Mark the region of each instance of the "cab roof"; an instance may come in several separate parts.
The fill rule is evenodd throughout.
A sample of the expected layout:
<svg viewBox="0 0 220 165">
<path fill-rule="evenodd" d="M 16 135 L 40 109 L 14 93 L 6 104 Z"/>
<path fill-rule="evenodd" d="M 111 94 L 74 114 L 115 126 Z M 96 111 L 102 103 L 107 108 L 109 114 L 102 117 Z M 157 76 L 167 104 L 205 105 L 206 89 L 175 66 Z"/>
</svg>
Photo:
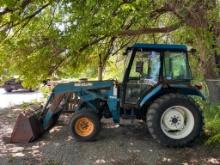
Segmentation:
<svg viewBox="0 0 220 165">
<path fill-rule="evenodd" d="M 136 43 L 131 47 L 129 48 L 132 49 L 138 49 L 151 50 L 155 50 L 160 51 L 160 50 L 164 51 L 168 50 L 166 51 L 187 51 L 187 47 L 185 45 L 169 44 L 152 44 L 140 43 Z"/>
</svg>

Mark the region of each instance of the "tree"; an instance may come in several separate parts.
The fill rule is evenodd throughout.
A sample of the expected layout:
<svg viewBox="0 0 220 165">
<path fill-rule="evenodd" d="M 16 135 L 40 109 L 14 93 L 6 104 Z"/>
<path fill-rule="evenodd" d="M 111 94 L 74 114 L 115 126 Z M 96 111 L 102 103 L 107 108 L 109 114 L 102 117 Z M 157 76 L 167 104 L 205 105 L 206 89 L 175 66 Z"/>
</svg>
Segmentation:
<svg viewBox="0 0 220 165">
<path fill-rule="evenodd" d="M 177 41 L 181 43 L 186 43 L 197 48 L 198 52 L 197 60 L 200 70 L 202 70 L 204 77 L 211 79 L 219 77 L 219 46 L 218 46 L 220 30 L 219 25 L 219 1 L 215 0 L 211 1 L 205 0 L 160 0 L 156 1 L 148 0 L 121 0 L 117 1 L 99 0 L 78 1 L 64 0 L 54 0 L 34 1 L 26 0 L 16 1 L 2 0 L 0 11 L 0 36 L 2 40 L 0 47 L 1 70 L 7 68 L 11 73 L 15 73 L 23 76 L 27 85 L 33 85 L 51 75 L 56 74 L 63 76 L 77 75 L 82 70 L 94 70 L 95 67 L 99 66 L 99 77 L 101 80 L 103 70 L 110 56 L 116 54 L 127 45 L 136 41 L 165 42 L 169 43 L 173 41 Z"/>
<path fill-rule="evenodd" d="M 220 99 L 220 87 L 214 84 L 212 80 L 218 79 L 220 76 L 220 62 L 219 55 L 220 51 L 219 46 L 220 32 L 220 28 L 219 20 L 220 22 L 219 13 L 219 1 L 208 1 L 204 0 L 202 1 L 193 1 L 187 5 L 180 3 L 173 4 L 169 4 L 169 7 L 173 13 L 177 15 L 179 19 L 183 21 L 185 25 L 185 27 L 181 36 L 185 43 L 187 43 L 193 47 L 197 48 L 198 52 L 196 57 L 198 62 L 196 66 L 197 68 L 197 72 L 202 72 L 205 79 L 209 88 L 210 94 L 210 99 L 215 102 L 218 102 Z M 172 37 L 175 38 L 175 36 Z"/>
<path fill-rule="evenodd" d="M 41 2 L 22 1 L 19 3 L 16 1 L 8 3 L 7 0 L 5 3 L 6 7 L 2 8 L 1 17 L 1 27 L 2 38 L 8 37 L 2 44 L 2 54 L 6 55 L 1 59 L 4 59 L 3 63 L 10 63 L 12 59 L 20 58 L 13 65 L 2 66 L 2 68 L 6 68 L 10 66 L 8 69 L 19 74 L 24 76 L 26 80 L 37 80 L 32 76 L 37 74 L 38 80 L 44 79 L 59 69 L 59 73 L 66 74 L 67 68 L 74 68 L 76 73 L 92 56 L 100 57 L 98 62 L 104 66 L 110 54 L 114 54 L 120 49 L 136 38 L 130 35 L 138 34 L 137 30 L 128 30 L 133 27 L 141 28 L 139 31 L 144 31 L 144 33 L 160 30 L 163 32 L 167 28 L 142 28 L 148 21 L 149 14 L 142 18 L 140 14 L 145 12 L 142 8 L 149 8 L 150 12 L 153 8 L 148 2 L 146 5 L 139 5 L 146 1 L 135 2 L 117 1 L 113 3 L 108 1 L 90 1 L 81 3 L 69 1 L 51 1 Z M 38 72 L 36 72 L 36 67 L 38 63 Z M 31 81 L 29 84 L 34 84 Z"/>
</svg>

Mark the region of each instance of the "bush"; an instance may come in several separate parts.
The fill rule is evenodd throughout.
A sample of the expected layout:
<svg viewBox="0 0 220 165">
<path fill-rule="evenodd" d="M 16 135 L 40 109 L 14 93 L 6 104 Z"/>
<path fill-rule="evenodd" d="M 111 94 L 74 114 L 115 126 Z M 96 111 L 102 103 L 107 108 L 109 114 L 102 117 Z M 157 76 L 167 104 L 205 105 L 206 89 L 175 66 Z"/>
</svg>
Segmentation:
<svg viewBox="0 0 220 165">
<path fill-rule="evenodd" d="M 209 145 L 215 145 L 220 146 L 220 104 L 216 105 L 205 103 L 201 104 L 200 104 L 202 109 L 203 109 L 205 121 L 205 134 L 207 138 L 205 143 Z"/>
</svg>

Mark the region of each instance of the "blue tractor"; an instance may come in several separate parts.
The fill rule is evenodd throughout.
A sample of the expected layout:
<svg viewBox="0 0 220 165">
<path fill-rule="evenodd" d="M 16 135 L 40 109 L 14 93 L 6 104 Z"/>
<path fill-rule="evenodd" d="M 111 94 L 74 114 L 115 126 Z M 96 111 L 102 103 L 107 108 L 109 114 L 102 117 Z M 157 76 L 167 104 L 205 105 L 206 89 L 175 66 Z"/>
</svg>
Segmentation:
<svg viewBox="0 0 220 165">
<path fill-rule="evenodd" d="M 24 137 L 24 131 L 29 132 L 26 128 L 22 127 L 22 120 L 24 125 L 28 125 L 32 133 L 24 141 L 32 141 L 45 131 L 52 127 L 59 117 L 61 113 L 70 102 L 74 95 L 77 101 L 70 124 L 71 135 L 77 140 L 82 141 L 90 141 L 95 139 L 101 128 L 101 123 L 100 121 L 102 117 L 113 119 L 114 123 L 119 124 L 121 118 L 136 118 L 145 121 L 149 131 L 154 139 L 163 145 L 173 147 L 178 147 L 185 146 L 193 142 L 201 134 L 203 126 L 203 120 L 202 113 L 199 107 L 191 97 L 191 95 L 199 96 L 204 99 L 204 97 L 199 90 L 199 86 L 193 86 L 191 82 L 192 76 L 188 60 L 187 49 L 185 45 L 149 44 L 137 43 L 132 46 L 127 48 L 125 53 L 126 59 L 126 64 L 123 81 L 120 82 L 112 80 L 102 81 L 91 81 L 83 80 L 78 82 L 62 83 L 55 86 L 46 104 L 43 109 L 33 115 L 24 115 L 18 119 L 12 134 L 11 142 L 17 142 Z"/>
</svg>

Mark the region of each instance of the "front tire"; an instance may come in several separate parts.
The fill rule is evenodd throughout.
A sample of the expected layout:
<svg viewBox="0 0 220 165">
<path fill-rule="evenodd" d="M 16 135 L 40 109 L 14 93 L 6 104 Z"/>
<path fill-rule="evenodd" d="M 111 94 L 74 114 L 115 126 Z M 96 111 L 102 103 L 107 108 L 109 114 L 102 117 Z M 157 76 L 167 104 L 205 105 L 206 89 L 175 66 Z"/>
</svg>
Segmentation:
<svg viewBox="0 0 220 165">
<path fill-rule="evenodd" d="M 182 147 L 187 145 L 193 142 L 201 133 L 203 126 L 203 120 L 202 113 L 198 105 L 196 105 L 194 101 L 188 97 L 184 95 L 176 94 L 167 94 L 154 101 L 154 102 L 150 107 L 147 114 L 147 123 L 148 129 L 153 138 L 163 145 L 171 147 Z"/>
<path fill-rule="evenodd" d="M 96 137 L 100 131 L 101 127 L 101 124 L 98 115 L 94 112 L 87 110 L 89 109 L 84 109 L 84 110 L 77 112 L 74 113 L 70 123 L 70 130 L 73 137 L 74 138 L 78 141 L 93 141 Z"/>
</svg>

